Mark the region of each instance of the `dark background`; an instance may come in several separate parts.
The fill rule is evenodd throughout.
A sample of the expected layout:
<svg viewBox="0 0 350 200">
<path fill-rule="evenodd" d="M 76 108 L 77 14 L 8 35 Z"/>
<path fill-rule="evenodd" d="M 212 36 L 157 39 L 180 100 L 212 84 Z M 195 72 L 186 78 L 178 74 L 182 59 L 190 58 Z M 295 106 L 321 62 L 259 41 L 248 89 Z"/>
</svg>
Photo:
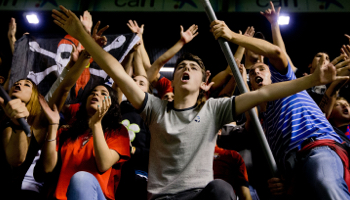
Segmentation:
<svg viewBox="0 0 350 200">
<path fill-rule="evenodd" d="M 180 36 L 180 25 L 184 25 L 185 31 L 191 24 L 197 24 L 199 27 L 199 35 L 191 42 L 184 47 L 183 50 L 197 55 L 202 58 L 207 68 L 212 71 L 212 76 L 216 74 L 228 65 L 225 59 L 218 43 L 209 31 L 209 21 L 205 13 L 195 12 L 197 13 L 173 12 L 169 13 L 159 12 L 91 12 L 95 24 L 99 19 L 103 26 L 108 24 L 111 27 L 104 33 L 109 34 L 123 33 L 130 32 L 126 24 L 129 19 L 135 19 L 140 25 L 145 24 L 144 38 L 146 49 L 149 53 L 152 62 L 162 53 L 176 43 Z M 294 64 L 298 68 L 305 71 L 316 53 L 322 51 L 329 53 L 332 60 L 340 54 L 341 45 L 350 43 L 344 35 L 345 33 L 350 34 L 350 13 L 292 13 L 290 16 L 290 24 L 286 26 L 281 26 L 281 31 L 288 53 Z M 34 35 L 56 35 L 65 36 L 65 31 L 54 24 L 51 16 L 51 12 L 38 12 L 40 23 L 36 25 L 28 24 L 22 12 L 14 11 L 0 11 L 1 45 L 0 51 L 5 55 L 3 59 L 5 63 L 1 68 L 2 75 L 9 67 L 11 60 L 11 55 L 7 37 L 8 24 L 11 17 L 16 18 L 17 28 L 16 38 L 20 38 L 24 32 L 28 32 Z M 258 13 L 217 13 L 218 19 L 224 20 L 233 31 L 242 30 L 243 33 L 248 26 L 254 26 L 256 31 L 262 32 L 268 41 L 272 41 L 271 31 L 269 22 L 263 16 Z M 234 53 L 238 46 L 230 44 Z M 171 66 L 175 59 L 168 64 Z M 80 16 L 83 12 L 76 12 Z"/>
</svg>

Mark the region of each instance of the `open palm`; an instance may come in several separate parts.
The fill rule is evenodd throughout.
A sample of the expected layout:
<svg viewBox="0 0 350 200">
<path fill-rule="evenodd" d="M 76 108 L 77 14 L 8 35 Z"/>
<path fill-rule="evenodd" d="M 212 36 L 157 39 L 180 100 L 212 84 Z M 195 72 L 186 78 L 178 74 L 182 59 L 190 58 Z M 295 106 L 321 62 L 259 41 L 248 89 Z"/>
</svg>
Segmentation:
<svg viewBox="0 0 350 200">
<path fill-rule="evenodd" d="M 43 96 L 40 95 L 39 98 L 39 102 L 43 111 L 44 111 L 45 115 L 47 118 L 50 124 L 59 123 L 60 118 L 58 110 L 55 104 L 53 107 L 53 109 L 51 109 L 46 101 Z"/>
<path fill-rule="evenodd" d="M 54 9 L 52 12 L 52 17 L 55 19 L 54 22 L 55 23 L 62 28 L 70 35 L 75 38 L 79 40 L 79 38 L 84 32 L 86 33 L 85 29 L 83 26 L 83 25 L 79 19 L 72 11 L 68 10 L 64 7 L 63 6 L 59 6 L 63 13 L 59 11 Z"/>
<path fill-rule="evenodd" d="M 181 35 L 181 39 L 185 44 L 189 43 L 192 39 L 198 35 L 197 29 L 198 31 L 198 26 L 194 24 L 190 27 L 184 32 L 183 26 L 180 26 L 181 30 L 180 35 Z"/>
</svg>

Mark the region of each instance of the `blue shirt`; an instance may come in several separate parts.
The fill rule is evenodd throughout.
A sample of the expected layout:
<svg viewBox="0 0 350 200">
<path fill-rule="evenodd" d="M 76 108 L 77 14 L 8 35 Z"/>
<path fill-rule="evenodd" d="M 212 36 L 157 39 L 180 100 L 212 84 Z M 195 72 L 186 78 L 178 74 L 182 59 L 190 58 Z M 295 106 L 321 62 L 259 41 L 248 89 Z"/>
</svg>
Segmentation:
<svg viewBox="0 0 350 200">
<path fill-rule="evenodd" d="M 288 153 L 290 151 L 296 148 L 300 149 L 302 142 L 308 138 L 313 137 L 317 140 L 324 139 L 330 139 L 340 143 L 343 141 L 340 138 L 334 131 L 332 127 L 318 106 L 305 90 L 296 94 L 274 101 L 268 102 L 266 112 L 262 113 L 264 118 L 263 125 L 268 142 L 276 160 L 280 164 L 284 164 L 285 157 Z M 288 63 L 288 73 L 282 76 L 270 63 L 269 65 L 271 73 L 271 77 L 272 83 L 294 80 L 296 77 L 291 68 L 290 64 Z"/>
</svg>

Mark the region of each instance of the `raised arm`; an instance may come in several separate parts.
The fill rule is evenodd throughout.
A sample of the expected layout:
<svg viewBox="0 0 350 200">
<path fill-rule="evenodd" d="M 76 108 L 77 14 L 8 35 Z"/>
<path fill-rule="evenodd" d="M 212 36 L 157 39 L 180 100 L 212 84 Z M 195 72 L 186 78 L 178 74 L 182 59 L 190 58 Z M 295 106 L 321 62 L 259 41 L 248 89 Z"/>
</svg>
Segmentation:
<svg viewBox="0 0 350 200">
<path fill-rule="evenodd" d="M 132 32 L 137 34 L 140 38 L 140 51 L 142 59 L 143 65 L 144 66 L 146 71 L 151 67 L 151 65 L 149 57 L 145 48 L 143 37 L 144 27 L 143 23 L 140 28 L 136 21 L 129 20 L 127 24 L 130 29 Z"/>
<path fill-rule="evenodd" d="M 331 113 L 333 108 L 336 101 L 336 99 L 340 90 L 347 82 L 346 80 L 339 80 L 331 83 L 324 94 L 319 106 L 322 112 L 325 113 L 326 118 L 328 119 Z M 337 75 L 340 76 L 349 76 L 350 74 L 350 58 L 348 57 L 347 56 L 348 59 L 335 65 L 337 69 Z M 349 55 L 350 57 L 350 46 L 348 45 L 349 46 L 345 46 L 342 48 L 342 52 L 344 52 L 346 56 Z"/>
<path fill-rule="evenodd" d="M 89 122 L 89 126 L 92 132 L 93 138 L 93 143 L 95 155 L 96 164 L 99 171 L 100 172 L 102 173 L 106 171 L 110 168 L 120 159 L 120 155 L 114 150 L 110 149 L 107 144 L 102 127 L 102 119 L 107 112 L 111 104 L 111 98 L 106 96 L 105 97 L 105 101 L 104 99 L 101 108 L 99 107 L 95 114 L 92 116 Z"/>
<path fill-rule="evenodd" d="M 154 82 L 152 81 L 157 81 L 157 76 L 162 66 L 166 64 L 176 53 L 180 51 L 183 46 L 191 41 L 192 41 L 192 39 L 198 35 L 198 26 L 194 24 L 184 32 L 183 28 L 184 27 L 180 26 L 181 29 L 180 34 L 181 37 L 179 41 L 172 47 L 156 60 L 152 65 L 147 71 L 147 76 L 150 83 Z"/>
<path fill-rule="evenodd" d="M 132 79 L 125 71 L 119 62 L 111 55 L 102 49 L 86 32 L 83 27 L 76 15 L 62 6 L 60 7 L 63 13 L 53 9 L 54 22 L 62 28 L 68 33 L 72 36 L 80 41 L 85 48 L 92 56 L 98 65 L 114 80 L 121 89 L 125 95 L 135 108 L 136 109 L 140 109 L 144 100 L 145 96 L 144 92 L 142 91 Z"/>
<path fill-rule="evenodd" d="M 14 18 L 11 18 L 11 20 L 9 24 L 8 34 L 8 38 L 12 54 L 14 53 L 14 47 L 16 40 L 16 32 L 17 28 L 16 23 Z"/>
<path fill-rule="evenodd" d="M 40 96 L 39 99 L 40 104 L 43 111 L 48 121 L 49 121 L 48 130 L 45 141 L 42 147 L 40 159 L 37 165 L 40 165 L 45 173 L 49 173 L 53 171 L 57 163 L 58 153 L 56 150 L 56 143 L 57 131 L 59 124 L 59 118 L 60 120 L 59 112 L 56 106 L 57 105 L 53 105 L 53 109 L 50 108 L 48 104 L 42 96 Z"/>
<path fill-rule="evenodd" d="M 16 38 L 15 36 L 17 28 L 16 27 L 16 23 L 14 18 L 11 18 L 11 20 L 9 24 L 8 34 L 7 34 L 11 50 L 12 54 L 14 54 L 14 48 L 16 40 Z M 9 89 L 9 84 L 11 69 L 10 69 L 8 73 L 7 79 L 6 80 L 4 84 L 4 88 L 7 92 Z"/>
<path fill-rule="evenodd" d="M 232 72 L 230 66 L 228 65 L 226 69 L 220 72 L 212 78 L 212 82 L 214 82 L 214 84 L 211 89 L 211 90 L 215 90 L 220 87 L 222 86 L 229 81 L 228 85 L 229 84 L 232 84 L 234 80 Z M 239 45 L 235 53 L 234 57 L 236 61 L 236 62 L 238 66 L 240 62 L 241 63 L 245 50 L 245 48 Z M 255 31 L 253 26 L 247 28 L 244 34 L 245 35 L 249 37 L 253 37 Z M 241 30 L 239 33 L 241 34 Z"/>
<path fill-rule="evenodd" d="M 133 65 L 134 75 L 137 76 L 143 76 L 147 77 L 147 74 L 144 67 L 142 60 L 141 45 L 142 44 L 136 44 L 134 48 L 135 49 L 134 56 Z"/>
<path fill-rule="evenodd" d="M 284 52 L 278 47 L 264 40 L 259 39 L 255 38 L 251 38 L 234 32 L 230 30 L 227 26 L 224 21 L 215 20 L 211 24 L 211 33 L 212 31 L 216 40 L 221 37 L 231 42 L 246 48 L 256 53 L 264 56 L 268 58 L 270 62 L 280 73 L 284 74 L 287 72 L 288 62 L 287 58 Z"/>
<path fill-rule="evenodd" d="M 76 83 L 86 66 L 88 66 L 91 56 L 85 50 L 81 50 L 80 45 L 79 43 L 78 48 L 73 47 L 73 51 L 71 55 L 71 63 L 75 63 L 70 69 L 65 77 L 54 92 L 53 91 L 52 97 L 49 101 L 49 105 L 52 106 L 56 104 L 59 111 L 61 110 L 69 93 L 71 89 Z"/>
<path fill-rule="evenodd" d="M 286 51 L 286 48 L 283 40 L 278 22 L 279 15 L 280 13 L 281 7 L 279 7 L 276 11 L 273 4 L 271 0 L 270 3 L 271 9 L 268 9 L 264 12 L 259 12 L 264 16 L 265 16 L 268 21 L 270 22 L 271 26 L 273 40 L 273 44 L 274 44 L 280 48 L 286 55 L 289 62 L 291 66 L 293 71 L 295 72 L 297 68 L 294 66 Z"/>
<path fill-rule="evenodd" d="M 286 97 L 317 85 L 322 85 L 338 80 L 348 80 L 349 76 L 336 76 L 337 71 L 333 65 L 330 63 L 328 64 L 316 69 L 314 73 L 310 75 L 290 81 L 283 82 L 271 84 L 254 91 L 242 94 L 236 97 L 235 102 L 236 102 L 235 107 L 236 115 L 244 112 L 255 106 L 265 102 L 271 101 Z"/>
</svg>

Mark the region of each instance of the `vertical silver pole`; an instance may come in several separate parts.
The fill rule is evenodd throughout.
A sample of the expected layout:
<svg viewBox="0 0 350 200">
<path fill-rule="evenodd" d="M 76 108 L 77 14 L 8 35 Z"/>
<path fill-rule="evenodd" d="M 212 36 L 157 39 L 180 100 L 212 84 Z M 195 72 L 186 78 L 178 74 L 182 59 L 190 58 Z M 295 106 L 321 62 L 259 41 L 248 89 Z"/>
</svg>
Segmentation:
<svg viewBox="0 0 350 200">
<path fill-rule="evenodd" d="M 278 171 L 276 163 L 273 156 L 266 139 L 262 128 L 257 115 L 254 109 L 249 110 L 249 114 L 251 118 L 251 122 L 253 126 L 253 132 L 258 139 L 260 147 L 267 161 L 271 175 L 273 177 L 277 176 L 277 171 Z M 221 48 L 230 67 L 233 73 L 235 79 L 237 83 L 238 88 L 241 93 L 246 93 L 248 91 L 245 86 L 244 82 L 242 78 L 235 60 L 228 43 L 225 39 L 219 38 L 218 40 Z M 210 0 L 200 0 L 203 6 L 210 21 L 211 22 L 217 19 L 215 14 L 209 1 Z"/>
</svg>

